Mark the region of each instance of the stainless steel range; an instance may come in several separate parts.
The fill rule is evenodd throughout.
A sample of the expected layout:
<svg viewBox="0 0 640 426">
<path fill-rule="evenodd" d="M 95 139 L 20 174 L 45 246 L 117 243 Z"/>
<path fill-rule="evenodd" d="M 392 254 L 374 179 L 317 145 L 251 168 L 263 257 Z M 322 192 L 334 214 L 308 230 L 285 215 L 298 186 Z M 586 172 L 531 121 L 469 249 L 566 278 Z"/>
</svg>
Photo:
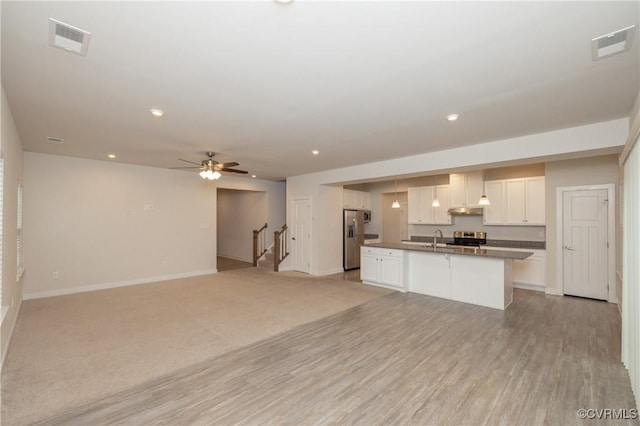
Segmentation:
<svg viewBox="0 0 640 426">
<path fill-rule="evenodd" d="M 479 247 L 482 245 L 486 245 L 486 232 L 462 231 L 454 231 L 453 236 L 455 240 L 451 243 L 447 243 L 447 245 L 463 246 L 468 247 Z"/>
</svg>

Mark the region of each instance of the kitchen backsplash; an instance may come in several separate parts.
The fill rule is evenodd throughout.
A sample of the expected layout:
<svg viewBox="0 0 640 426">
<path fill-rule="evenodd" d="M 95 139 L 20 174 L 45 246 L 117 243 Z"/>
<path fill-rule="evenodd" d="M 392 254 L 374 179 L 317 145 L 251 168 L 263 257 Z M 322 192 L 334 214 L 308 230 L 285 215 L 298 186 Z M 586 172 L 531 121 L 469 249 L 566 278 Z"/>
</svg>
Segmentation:
<svg viewBox="0 0 640 426">
<path fill-rule="evenodd" d="M 545 226 L 483 226 L 482 216 L 453 216 L 453 225 L 408 225 L 408 236 L 432 236 L 437 229 L 440 229 L 445 237 L 452 237 L 454 231 L 486 231 L 488 239 L 501 239 L 531 241 L 546 241 Z"/>
</svg>

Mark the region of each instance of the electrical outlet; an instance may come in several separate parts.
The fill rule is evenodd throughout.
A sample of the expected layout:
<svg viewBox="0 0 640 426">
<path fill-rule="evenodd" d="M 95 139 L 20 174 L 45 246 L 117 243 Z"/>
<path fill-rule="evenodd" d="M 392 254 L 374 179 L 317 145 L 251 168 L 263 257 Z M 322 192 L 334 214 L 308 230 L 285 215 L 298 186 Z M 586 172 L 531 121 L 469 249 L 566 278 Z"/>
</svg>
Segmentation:
<svg viewBox="0 0 640 426">
<path fill-rule="evenodd" d="M 52 279 L 57 280 L 59 277 L 59 273 L 58 271 L 54 271 L 52 274 Z"/>
</svg>

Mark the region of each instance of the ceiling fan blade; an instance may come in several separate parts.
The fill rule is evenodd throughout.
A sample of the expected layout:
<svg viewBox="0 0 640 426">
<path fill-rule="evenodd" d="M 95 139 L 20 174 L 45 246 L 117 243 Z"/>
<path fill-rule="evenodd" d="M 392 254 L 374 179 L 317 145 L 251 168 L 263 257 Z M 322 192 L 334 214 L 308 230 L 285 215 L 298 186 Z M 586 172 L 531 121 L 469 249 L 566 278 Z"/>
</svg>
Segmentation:
<svg viewBox="0 0 640 426">
<path fill-rule="evenodd" d="M 246 174 L 249 172 L 242 170 L 228 168 L 224 168 L 219 171 L 226 172 L 230 172 L 235 173 Z"/>
<path fill-rule="evenodd" d="M 201 166 L 201 163 L 191 162 L 193 161 L 186 160 L 179 158 L 178 159 L 178 160 L 182 160 L 181 161 L 196 165 Z"/>
<path fill-rule="evenodd" d="M 238 166 L 240 164 L 236 162 L 227 162 L 229 163 L 225 163 L 221 164 L 222 168 L 226 168 Z"/>
<path fill-rule="evenodd" d="M 203 167 L 201 166 L 197 167 L 193 166 L 194 167 L 171 167 L 168 169 L 200 169 Z"/>
</svg>

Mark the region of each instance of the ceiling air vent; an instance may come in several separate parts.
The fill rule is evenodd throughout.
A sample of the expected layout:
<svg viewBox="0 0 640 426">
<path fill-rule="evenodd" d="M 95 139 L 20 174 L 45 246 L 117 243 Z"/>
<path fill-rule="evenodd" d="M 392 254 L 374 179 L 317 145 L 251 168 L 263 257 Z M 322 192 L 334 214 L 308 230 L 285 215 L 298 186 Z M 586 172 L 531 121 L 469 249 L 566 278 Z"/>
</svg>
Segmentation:
<svg viewBox="0 0 640 426">
<path fill-rule="evenodd" d="M 598 37 L 593 39 L 592 40 L 592 58 L 594 61 L 609 56 L 626 51 L 631 49 L 635 29 L 635 25 Z"/>
<path fill-rule="evenodd" d="M 63 144 L 64 140 L 65 139 L 54 137 L 47 137 L 46 140 L 47 143 L 58 144 Z"/>
<path fill-rule="evenodd" d="M 55 47 L 83 56 L 85 56 L 88 48 L 88 44 L 91 36 L 89 32 L 50 18 L 49 21 L 49 45 Z"/>
</svg>

